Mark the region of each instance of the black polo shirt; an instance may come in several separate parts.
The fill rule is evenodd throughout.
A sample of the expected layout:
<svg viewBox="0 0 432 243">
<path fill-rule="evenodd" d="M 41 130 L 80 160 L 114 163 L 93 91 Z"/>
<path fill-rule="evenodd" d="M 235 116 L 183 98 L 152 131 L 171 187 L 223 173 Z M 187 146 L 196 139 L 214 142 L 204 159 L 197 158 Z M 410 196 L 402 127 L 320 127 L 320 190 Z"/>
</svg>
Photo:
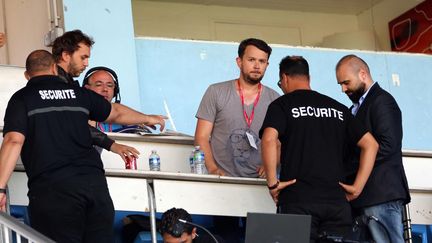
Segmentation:
<svg viewBox="0 0 432 243">
<path fill-rule="evenodd" d="M 10 100 L 5 113 L 3 135 L 13 131 L 21 133 L 26 137 L 21 153 L 21 157 L 29 179 L 28 184 L 29 188 L 40 184 L 53 183 L 66 177 L 72 177 L 79 174 L 104 173 L 102 162 L 98 153 L 92 146 L 92 139 L 88 127 L 88 120 L 103 121 L 109 116 L 111 109 L 111 104 L 99 95 L 86 89 L 72 86 L 57 76 L 39 76 L 31 79 L 25 87 L 15 93 Z"/>
<path fill-rule="evenodd" d="M 338 183 L 344 179 L 343 164 L 345 146 L 350 142 L 356 144 L 367 131 L 352 115 L 347 107 L 331 98 L 311 90 L 298 90 L 280 97 L 270 104 L 260 132 L 261 137 L 265 128 L 271 127 L 277 130 L 281 144 L 281 162 L 280 181 L 296 179 L 296 183 L 285 188 L 279 195 L 279 204 L 292 203 L 330 203 L 346 201 L 343 189 Z"/>
</svg>

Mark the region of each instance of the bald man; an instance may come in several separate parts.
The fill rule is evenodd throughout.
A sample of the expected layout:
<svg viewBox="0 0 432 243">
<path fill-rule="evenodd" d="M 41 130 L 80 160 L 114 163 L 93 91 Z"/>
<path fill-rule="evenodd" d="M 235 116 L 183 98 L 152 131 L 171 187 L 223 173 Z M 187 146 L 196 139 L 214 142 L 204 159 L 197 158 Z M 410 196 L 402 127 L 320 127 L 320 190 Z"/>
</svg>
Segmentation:
<svg viewBox="0 0 432 243">
<path fill-rule="evenodd" d="M 336 78 L 344 93 L 349 97 L 353 104 L 350 109 L 353 115 L 365 125 L 379 143 L 379 149 L 371 176 L 366 184 L 362 194 L 350 203 L 359 213 L 368 216 L 369 220 L 368 226 L 373 238 L 377 242 L 404 243 L 403 232 L 402 215 L 403 205 L 409 203 L 410 197 L 407 181 L 402 161 L 402 116 L 401 111 L 392 95 L 383 89 L 372 79 L 369 67 L 366 62 L 356 55 L 346 55 L 338 62 L 336 68 Z M 360 154 L 359 150 L 354 148 L 349 154 L 349 161 L 354 172 L 357 167 Z M 380 224 L 373 220 L 372 216 L 382 223 Z"/>
</svg>

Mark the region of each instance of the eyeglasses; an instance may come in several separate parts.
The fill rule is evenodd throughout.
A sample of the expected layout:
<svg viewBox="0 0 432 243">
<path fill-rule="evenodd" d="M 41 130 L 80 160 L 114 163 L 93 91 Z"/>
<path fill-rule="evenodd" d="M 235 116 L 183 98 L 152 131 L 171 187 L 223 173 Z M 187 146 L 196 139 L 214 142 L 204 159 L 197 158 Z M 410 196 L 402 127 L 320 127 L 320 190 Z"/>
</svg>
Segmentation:
<svg viewBox="0 0 432 243">
<path fill-rule="evenodd" d="M 115 87 L 115 83 L 113 82 L 107 82 L 99 81 L 99 80 L 95 82 L 92 82 L 92 84 L 89 83 L 90 86 L 97 87 L 106 87 L 108 89 L 114 89 Z"/>
<path fill-rule="evenodd" d="M 281 78 L 277 83 L 278 87 L 281 88 Z"/>
</svg>

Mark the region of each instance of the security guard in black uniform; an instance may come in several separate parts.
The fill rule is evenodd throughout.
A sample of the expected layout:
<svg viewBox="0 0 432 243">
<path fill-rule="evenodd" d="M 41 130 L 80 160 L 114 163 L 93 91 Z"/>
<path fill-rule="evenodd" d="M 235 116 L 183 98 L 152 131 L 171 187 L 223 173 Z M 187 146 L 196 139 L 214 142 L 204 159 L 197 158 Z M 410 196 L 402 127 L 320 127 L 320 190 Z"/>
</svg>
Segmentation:
<svg viewBox="0 0 432 243">
<path fill-rule="evenodd" d="M 26 62 L 26 77 L 30 79 L 26 87 L 16 92 L 9 101 L 4 120 L 4 138 L 0 153 L 0 209 L 5 210 L 6 195 L 4 189 L 20 154 L 28 177 L 29 214 L 32 227 L 58 242 L 113 242 L 113 222 L 114 210 L 107 186 L 102 162 L 99 155 L 92 145 L 92 140 L 88 127 L 88 120 L 114 122 L 122 124 L 131 124 L 142 123 L 150 125 L 160 124 L 163 130 L 165 117 L 142 114 L 119 104 L 111 104 L 102 97 L 91 91 L 69 85 L 56 75 L 57 69 L 52 55 L 44 50 L 37 50 L 30 54 Z"/>
</svg>

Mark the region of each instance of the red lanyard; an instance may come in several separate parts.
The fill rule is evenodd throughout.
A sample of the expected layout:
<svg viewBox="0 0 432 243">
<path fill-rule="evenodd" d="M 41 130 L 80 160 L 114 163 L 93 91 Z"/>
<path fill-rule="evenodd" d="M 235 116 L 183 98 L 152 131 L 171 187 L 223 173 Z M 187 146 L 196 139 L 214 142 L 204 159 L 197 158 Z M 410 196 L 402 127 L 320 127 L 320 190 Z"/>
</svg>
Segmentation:
<svg viewBox="0 0 432 243">
<path fill-rule="evenodd" d="M 252 113 L 251 111 L 251 116 L 249 117 L 245 109 L 244 108 L 245 103 L 244 102 L 244 96 L 240 85 L 240 81 L 238 79 L 239 92 L 240 96 L 242 105 L 243 113 L 245 119 L 248 126 L 248 128 L 250 128 L 253 120 L 254 118 L 254 114 L 255 108 L 260 98 L 262 87 L 261 83 L 259 84 L 258 89 L 258 93 L 253 104 Z"/>
<path fill-rule="evenodd" d="M 100 131 L 105 132 L 106 132 L 103 125 L 103 123 L 101 123 L 97 122 L 96 124 Z M 112 124 L 110 123 L 108 124 L 109 130 L 107 132 L 112 132 Z"/>
</svg>

